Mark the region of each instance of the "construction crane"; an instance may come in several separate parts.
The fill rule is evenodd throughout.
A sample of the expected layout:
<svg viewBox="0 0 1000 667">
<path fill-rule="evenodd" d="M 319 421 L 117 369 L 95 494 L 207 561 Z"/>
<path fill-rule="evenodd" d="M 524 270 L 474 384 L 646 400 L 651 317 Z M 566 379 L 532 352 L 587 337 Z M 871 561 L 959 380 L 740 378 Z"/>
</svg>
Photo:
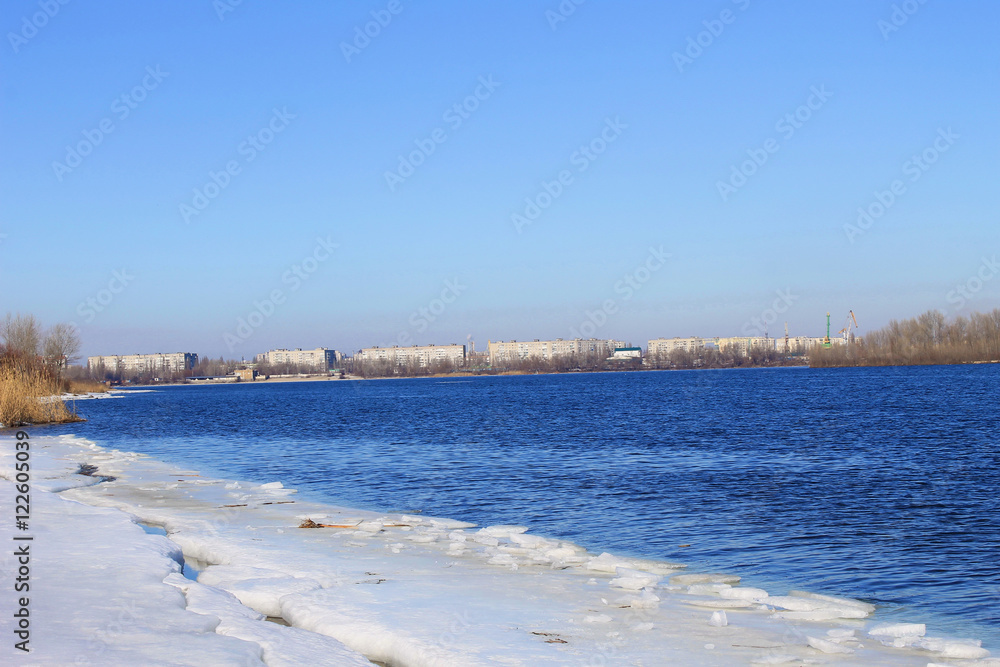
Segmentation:
<svg viewBox="0 0 1000 667">
<path fill-rule="evenodd" d="M 827 332 L 823 342 L 823 348 L 831 348 L 830 327 L 830 318 L 831 316 L 829 311 L 827 314 Z"/>
<path fill-rule="evenodd" d="M 843 335 L 845 343 L 850 343 L 854 337 L 852 330 L 857 330 L 858 326 L 856 318 L 852 310 L 850 310 L 847 319 L 845 327 L 837 333 Z"/>
</svg>

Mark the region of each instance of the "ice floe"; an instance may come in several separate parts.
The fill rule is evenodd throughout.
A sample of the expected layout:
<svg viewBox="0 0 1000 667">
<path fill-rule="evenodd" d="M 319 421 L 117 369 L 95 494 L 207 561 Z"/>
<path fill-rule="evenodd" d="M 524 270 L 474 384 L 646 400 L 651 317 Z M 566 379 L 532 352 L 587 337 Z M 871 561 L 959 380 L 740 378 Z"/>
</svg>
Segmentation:
<svg viewBox="0 0 1000 667">
<path fill-rule="evenodd" d="M 477 526 L 452 519 L 364 511 L 305 501 L 278 481 L 214 480 L 140 455 L 104 449 L 77 437 L 32 437 L 32 519 L 39 576 L 32 591 L 32 664 L 269 664 L 368 664 L 368 660 L 401 667 L 433 665 L 742 664 L 915 665 L 958 660 L 967 665 L 988 664 L 988 651 L 972 640 L 930 638 L 922 624 L 879 624 L 877 610 L 866 602 L 801 591 L 780 595 L 741 585 L 738 575 L 679 572 L 683 565 L 605 553 L 595 555 L 571 542 L 531 533 L 527 526 Z M 11 438 L 0 438 L 0 478 L 13 479 Z M 199 570 L 196 582 L 181 575 L 182 558 Z M 10 637 L 12 614 L 3 607 L 0 631 Z M 146 534 L 137 522 L 163 527 L 167 537 Z M 0 538 L 10 542 L 12 527 L 3 525 Z M 10 578 L 10 558 L 3 562 L 4 577 Z M 81 465 L 93 467 L 90 475 L 80 475 Z M 0 492 L 10 493 L 10 482 L 3 481 Z"/>
</svg>

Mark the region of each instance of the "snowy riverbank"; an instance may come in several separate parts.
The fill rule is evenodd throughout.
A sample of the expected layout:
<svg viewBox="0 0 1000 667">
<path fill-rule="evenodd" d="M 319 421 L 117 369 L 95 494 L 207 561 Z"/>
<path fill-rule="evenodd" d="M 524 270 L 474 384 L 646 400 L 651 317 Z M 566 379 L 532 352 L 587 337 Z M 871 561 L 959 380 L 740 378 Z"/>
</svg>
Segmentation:
<svg viewBox="0 0 1000 667">
<path fill-rule="evenodd" d="M 928 639 L 919 624 L 885 626 L 874 608 L 861 602 L 796 592 L 781 596 L 738 585 L 736 578 L 688 572 L 678 565 L 592 554 L 568 542 L 536 536 L 519 526 L 476 527 L 457 521 L 420 516 L 386 515 L 301 501 L 278 481 L 263 485 L 205 478 L 138 454 L 106 450 L 78 437 L 30 437 L 30 521 L 28 531 L 15 529 L 16 438 L 0 436 L 0 492 L 4 497 L 0 536 L 7 545 L 0 563 L 3 580 L 0 662 L 18 664 L 224 665 L 369 664 L 368 659 L 391 665 L 744 665 L 748 664 L 999 665 L 974 641 Z M 20 565 L 11 545 L 30 544 L 30 592 L 13 592 Z M 28 597 L 30 655 L 16 649 L 20 595 Z M 184 557 L 197 572 L 197 582 L 181 573 Z M 163 527 L 168 537 L 152 534 L 137 523 Z M 300 528 L 306 520 L 325 527 Z"/>
</svg>

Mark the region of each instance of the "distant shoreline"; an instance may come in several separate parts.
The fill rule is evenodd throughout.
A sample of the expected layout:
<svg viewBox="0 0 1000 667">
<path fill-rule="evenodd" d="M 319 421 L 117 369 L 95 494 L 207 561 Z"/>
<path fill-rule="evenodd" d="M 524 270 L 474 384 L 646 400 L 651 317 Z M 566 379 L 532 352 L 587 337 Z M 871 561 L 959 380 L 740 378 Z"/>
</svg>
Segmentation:
<svg viewBox="0 0 1000 667">
<path fill-rule="evenodd" d="M 1000 360 L 979 360 L 973 361 L 897 364 L 836 364 L 814 366 L 806 364 L 754 365 L 727 367 L 671 368 L 654 369 L 650 368 L 567 371 L 522 371 L 476 372 L 464 371 L 419 375 L 365 377 L 347 374 L 343 377 L 317 375 L 297 377 L 274 377 L 262 380 L 173 382 L 137 385 L 116 385 L 108 390 L 151 389 L 166 386 L 204 386 L 269 384 L 303 382 L 338 382 L 384 380 L 429 379 L 467 378 L 472 377 L 495 377 L 599 374 L 612 373 L 641 372 L 717 371 L 732 370 L 744 371 L 768 369 L 812 369 L 821 370 L 841 368 L 876 368 L 939 365 L 946 366 L 998 364 Z"/>
<path fill-rule="evenodd" d="M 554 371 L 509 371 L 482 373 L 464 371 L 460 372 L 419 375 L 366 377 L 349 375 L 342 377 L 320 376 L 286 377 L 247 381 L 221 381 L 171 382 L 137 385 L 115 385 L 111 390 L 148 389 L 166 386 L 209 386 L 232 385 L 262 385 L 278 383 L 311 382 L 330 381 L 335 382 L 389 380 L 467 378 L 476 377 L 499 377 L 598 374 L 634 372 L 663 372 L 686 371 L 729 370 L 774 369 L 787 368 L 810 368 L 806 364 L 799 365 L 763 366 L 750 366 L 723 368 L 631 369 L 608 370 Z"/>
</svg>

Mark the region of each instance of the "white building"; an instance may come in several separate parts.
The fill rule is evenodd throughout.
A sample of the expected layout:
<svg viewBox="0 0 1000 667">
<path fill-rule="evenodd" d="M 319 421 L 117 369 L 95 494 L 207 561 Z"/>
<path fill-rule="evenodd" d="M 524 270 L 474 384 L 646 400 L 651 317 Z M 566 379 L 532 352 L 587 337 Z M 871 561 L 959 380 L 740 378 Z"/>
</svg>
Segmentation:
<svg viewBox="0 0 1000 667">
<path fill-rule="evenodd" d="M 198 355 L 193 353 L 179 353 L 166 353 L 96 356 L 88 357 L 88 368 L 93 372 L 98 372 L 102 367 L 106 372 L 123 373 L 154 372 L 175 373 L 191 370 L 198 362 Z"/>
<path fill-rule="evenodd" d="M 450 362 L 456 366 L 463 366 L 466 358 L 466 346 L 457 344 L 437 345 L 403 347 L 395 346 L 385 348 L 377 347 L 361 349 L 354 359 L 361 362 L 370 362 L 386 361 L 396 366 L 416 365 L 422 367 L 427 367 L 438 362 Z"/>
<path fill-rule="evenodd" d="M 297 348 L 293 350 L 283 349 L 277 349 L 256 355 L 257 363 L 268 363 L 272 365 L 290 364 L 302 367 L 309 367 L 324 371 L 337 366 L 343 357 L 338 351 L 322 347 L 309 350 L 304 350 Z"/>
<path fill-rule="evenodd" d="M 785 338 L 781 337 L 731 337 L 714 339 L 720 350 L 727 349 L 733 349 L 744 355 L 749 354 L 750 349 L 765 350 L 772 350 L 781 353 L 785 352 Z M 800 346 L 807 355 L 813 347 L 824 345 L 824 337 L 797 336 L 788 338 L 788 351 L 793 354 Z M 832 347 L 846 343 L 843 338 L 835 337 L 830 340 Z"/>
<path fill-rule="evenodd" d="M 785 352 L 785 340 L 783 336 L 775 337 L 745 337 L 722 337 L 710 338 L 692 337 L 686 338 L 654 339 L 648 340 L 647 355 L 653 358 L 666 357 L 675 351 L 680 350 L 693 353 L 703 349 L 734 350 L 745 356 L 749 354 L 751 349 L 775 351 L 781 353 Z M 788 340 L 788 353 L 794 353 L 801 348 L 807 354 L 813 347 L 824 343 L 824 337 L 790 336 Z M 843 338 L 831 338 L 831 345 L 844 344 Z"/>
<path fill-rule="evenodd" d="M 534 359 L 548 360 L 563 356 L 580 355 L 599 355 L 602 359 L 612 356 L 615 349 L 629 347 L 622 341 L 596 339 L 542 340 L 536 339 L 532 341 L 489 341 L 488 346 L 490 365 L 502 365 L 515 361 Z"/>
<path fill-rule="evenodd" d="M 712 346 L 714 343 L 713 339 L 706 339 L 698 337 L 694 337 L 682 338 L 677 337 L 668 339 L 661 338 L 648 340 L 647 353 L 650 357 L 667 356 L 676 350 L 681 350 L 689 352 L 694 352 Z"/>
</svg>

